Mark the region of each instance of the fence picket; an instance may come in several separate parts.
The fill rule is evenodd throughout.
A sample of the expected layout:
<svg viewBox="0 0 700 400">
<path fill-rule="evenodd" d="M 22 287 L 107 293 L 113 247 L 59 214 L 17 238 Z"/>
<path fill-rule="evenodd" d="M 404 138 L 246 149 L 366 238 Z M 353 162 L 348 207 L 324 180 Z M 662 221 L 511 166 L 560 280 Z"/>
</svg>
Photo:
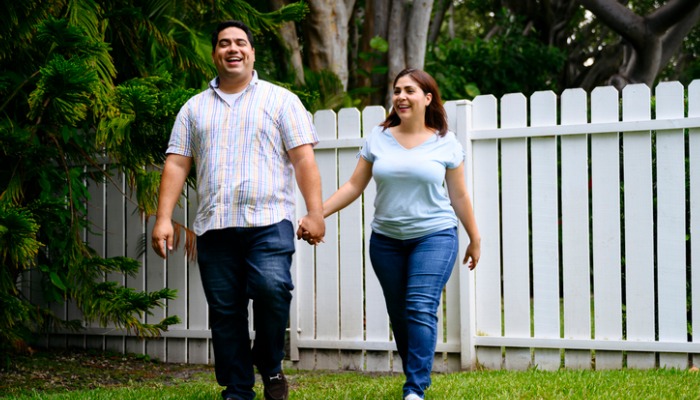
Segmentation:
<svg viewBox="0 0 700 400">
<path fill-rule="evenodd" d="M 561 163 L 562 247 L 563 277 L 564 337 L 572 339 L 591 339 L 590 306 L 589 211 L 588 147 L 586 134 L 568 135 L 561 138 Z M 561 125 L 585 124 L 587 120 L 587 99 L 585 91 L 581 89 L 567 89 L 562 94 Z M 591 369 L 591 351 L 580 350 L 565 350 L 565 367 L 573 369 Z"/>
<path fill-rule="evenodd" d="M 687 340 L 687 325 L 685 308 L 686 300 L 686 239 L 685 142 L 683 129 L 656 131 L 656 146 L 657 246 L 657 275 L 665 278 L 658 280 L 658 340 L 667 341 L 682 342 Z M 684 87 L 678 82 L 666 82 L 658 85 L 656 89 L 656 119 L 672 119 L 684 117 Z M 688 354 L 669 353 L 659 355 L 659 366 L 670 368 L 688 368 Z"/>
<path fill-rule="evenodd" d="M 477 336 L 501 337 L 502 314 L 501 309 L 501 252 L 500 227 L 501 223 L 499 197 L 498 139 L 477 141 L 473 143 L 474 183 L 474 210 L 482 238 L 480 266 L 475 270 L 476 291 L 475 318 Z M 473 102 L 473 117 L 472 126 L 473 130 L 484 129 L 494 129 L 497 125 L 497 100 L 493 95 L 477 96 Z M 501 348 L 477 347 L 476 353 L 477 363 L 489 369 L 501 369 Z"/>
<path fill-rule="evenodd" d="M 145 276 L 146 280 L 145 289 L 150 292 L 164 288 L 166 283 L 166 270 L 167 261 L 162 259 L 152 251 L 147 252 L 145 268 L 146 273 Z M 166 360 L 166 348 L 165 337 L 159 338 L 151 338 L 145 340 L 146 354 L 153 359 Z M 157 323 L 165 317 L 165 309 L 154 309 L 152 315 L 146 315 L 146 323 Z M 150 219 L 147 227 L 147 231 L 152 233 L 153 225 L 156 219 Z"/>
<path fill-rule="evenodd" d="M 357 341 L 363 340 L 363 328 L 364 314 L 363 310 L 364 296 L 362 273 L 363 256 L 362 217 L 362 203 L 358 199 L 338 213 L 339 223 L 339 236 L 342 240 L 343 245 L 338 247 L 340 264 L 340 323 L 341 327 L 340 340 Z M 338 114 L 338 139 L 349 139 L 360 138 L 360 130 L 361 116 L 358 109 L 342 109 Z M 338 149 L 338 187 L 349 179 L 357 164 L 358 148 Z M 362 351 L 342 351 L 341 356 L 342 369 L 361 370 L 364 364 L 364 357 Z M 327 197 L 332 194 L 328 192 Z"/>
<path fill-rule="evenodd" d="M 125 281 L 125 286 L 136 291 L 143 291 L 145 287 L 145 243 L 145 228 L 144 219 L 140 213 L 136 204 L 135 193 L 129 191 L 125 206 L 124 222 L 125 228 L 125 242 L 124 255 L 139 261 L 142 266 L 134 276 L 126 276 Z M 145 347 L 142 339 L 131 336 L 125 337 L 125 352 L 135 354 L 145 354 Z M 140 322 L 146 321 L 142 316 Z"/>
<path fill-rule="evenodd" d="M 315 273 L 316 269 L 314 248 L 301 241 L 296 242 L 291 272 L 294 279 L 295 290 L 294 288 L 290 312 L 290 333 L 289 337 L 290 347 L 290 358 L 300 369 L 313 369 L 315 365 L 315 351 L 311 349 L 300 349 L 299 342 L 305 340 L 311 340 L 315 337 L 316 291 Z M 304 200 L 299 191 L 297 191 L 296 199 L 296 215 L 298 220 L 306 214 L 306 209 L 304 205 Z M 333 245 L 335 238 L 327 233 L 326 237 L 327 245 Z"/>
<path fill-rule="evenodd" d="M 625 298 L 627 329 L 627 340 L 646 341 L 654 340 L 655 335 L 654 316 L 654 275 L 653 226 L 651 133 L 647 131 L 623 133 L 624 203 L 624 226 L 626 294 Z M 645 84 L 627 85 L 623 90 L 623 121 L 650 120 L 650 90 Z M 627 358 L 628 366 L 641 369 L 654 367 L 656 356 L 652 353 L 628 353 Z"/>
<path fill-rule="evenodd" d="M 620 149 L 619 134 L 614 132 L 591 135 L 591 177 L 592 229 L 593 282 L 594 302 L 594 338 L 598 340 L 622 340 L 622 284 L 620 186 Z M 591 95 L 591 123 L 615 122 L 619 120 L 619 92 L 613 86 L 595 88 Z M 622 352 L 614 352 L 598 350 L 595 356 L 595 366 L 597 370 L 622 368 L 623 364 Z"/>
<path fill-rule="evenodd" d="M 692 342 L 696 343 L 700 342 L 700 289 L 700 253 L 700 234 L 700 127 L 690 129 L 688 134 L 689 182 L 690 237 L 690 261 L 691 296 L 690 301 L 692 326 L 691 330 Z M 700 117 L 700 80 L 695 80 L 688 86 L 688 117 Z M 692 365 L 700 365 L 700 357 L 697 353 L 692 355 Z"/>
<path fill-rule="evenodd" d="M 558 154 L 556 137 L 531 137 L 531 172 L 532 244 L 533 326 L 534 338 L 553 339 L 560 337 L 559 255 L 559 238 L 558 173 L 557 166 Z M 532 95 L 531 116 L 531 124 L 536 127 L 557 125 L 557 98 L 553 92 L 538 92 Z M 534 353 L 534 363 L 540 370 L 558 370 L 562 364 L 559 350 L 547 349 L 536 349 Z"/>
<path fill-rule="evenodd" d="M 88 191 L 90 200 L 87 210 L 87 215 L 90 225 L 86 237 L 87 244 L 96 251 L 96 255 L 104 257 L 106 254 L 104 239 L 104 233 L 106 229 L 106 188 L 103 180 L 98 181 L 92 181 L 88 183 Z M 85 346 L 89 349 L 104 349 L 105 336 L 87 334 L 85 338 Z M 99 322 L 94 321 L 87 321 L 86 326 L 90 328 L 100 328 Z"/>
<path fill-rule="evenodd" d="M 366 340 L 372 342 L 385 342 L 390 340 L 390 326 L 382 290 L 377 277 L 373 270 L 369 254 L 369 241 L 371 233 L 371 223 L 374 214 L 373 206 L 376 195 L 375 181 L 371 181 L 363 193 L 362 200 L 364 204 L 363 211 L 364 243 L 365 302 L 366 306 Z M 392 371 L 392 351 L 367 351 L 366 360 L 368 370 L 375 371 Z M 364 109 L 362 113 L 362 127 L 363 137 L 367 137 L 373 128 L 384 120 L 386 116 L 386 110 L 380 106 L 371 106 Z M 400 367 L 401 363 L 397 361 L 396 365 Z"/>
<path fill-rule="evenodd" d="M 205 296 L 198 265 L 196 261 L 188 259 L 187 263 L 188 295 L 188 304 L 189 310 L 187 322 L 187 329 L 200 332 L 205 332 L 209 330 L 208 307 Z M 187 362 L 197 364 L 206 364 L 210 362 L 210 334 L 205 337 L 199 335 L 196 337 L 191 337 L 187 339 Z M 192 226 L 194 222 L 198 206 L 198 202 L 195 189 L 191 187 L 187 187 L 187 195 L 183 202 L 186 202 L 186 219 L 188 226 Z"/>
<path fill-rule="evenodd" d="M 177 298 L 167 301 L 167 315 L 176 315 L 180 317 L 180 322 L 172 326 L 172 330 L 180 330 L 187 329 L 188 310 L 187 301 L 189 297 L 188 284 L 187 262 L 183 244 L 168 254 L 164 274 L 164 278 L 166 287 L 177 290 L 178 294 Z M 182 338 L 166 338 L 165 343 L 166 361 L 182 363 L 187 361 L 187 352 L 186 339 Z M 187 202 L 182 196 L 179 203 L 173 211 L 173 220 L 178 221 L 187 221 Z"/>
<path fill-rule="evenodd" d="M 456 261 L 451 276 L 446 285 L 444 293 L 440 305 L 438 315 L 439 320 L 438 325 L 439 329 L 438 334 L 438 345 L 432 370 L 444 372 L 459 369 L 461 364 L 461 360 L 459 356 L 443 349 L 455 343 L 460 343 L 461 330 L 460 321 L 460 298 L 462 294 L 460 291 L 460 276 L 463 271 L 461 269 L 462 265 L 461 261 L 464 256 L 463 248 L 459 247 Z M 457 102 L 453 101 L 445 102 L 445 109 L 448 117 L 449 125 L 449 129 L 456 134 L 457 125 Z M 458 227 L 458 235 L 463 235 L 464 229 L 460 224 Z M 466 152 L 465 141 L 462 142 Z M 465 274 L 469 272 L 464 271 Z"/>
<path fill-rule="evenodd" d="M 503 304 L 504 332 L 505 336 L 530 337 L 529 261 L 528 180 L 527 138 L 501 139 L 501 175 L 502 216 L 503 284 Z M 527 127 L 527 99 L 521 94 L 504 95 L 501 101 L 501 120 L 503 128 Z M 505 368 L 526 370 L 531 364 L 530 350 L 506 348 Z"/>
</svg>

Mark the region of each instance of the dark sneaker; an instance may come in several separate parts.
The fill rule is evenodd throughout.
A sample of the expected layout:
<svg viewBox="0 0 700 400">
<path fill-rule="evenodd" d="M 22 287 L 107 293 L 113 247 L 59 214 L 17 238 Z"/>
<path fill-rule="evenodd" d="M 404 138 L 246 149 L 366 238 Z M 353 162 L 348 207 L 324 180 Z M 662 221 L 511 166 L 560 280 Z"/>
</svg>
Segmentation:
<svg viewBox="0 0 700 400">
<path fill-rule="evenodd" d="M 281 372 L 277 374 L 269 377 L 263 377 L 264 391 L 264 396 L 265 400 L 288 400 L 288 384 L 284 374 Z"/>
</svg>

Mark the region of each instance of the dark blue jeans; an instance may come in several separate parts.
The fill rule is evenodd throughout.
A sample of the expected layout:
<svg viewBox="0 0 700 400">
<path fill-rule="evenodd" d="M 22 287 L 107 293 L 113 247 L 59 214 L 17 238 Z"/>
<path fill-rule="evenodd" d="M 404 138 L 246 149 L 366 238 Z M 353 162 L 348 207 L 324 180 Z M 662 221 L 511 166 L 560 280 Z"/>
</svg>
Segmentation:
<svg viewBox="0 0 700 400">
<path fill-rule="evenodd" d="M 458 249 L 457 228 L 452 228 L 414 239 L 402 240 L 395 239 L 373 232 L 370 241 L 370 256 L 373 267 L 382 288 L 398 352 L 401 358 L 406 380 L 403 389 L 404 396 L 414 393 L 424 398 L 424 391 L 431 383 L 430 375 L 432 368 L 437 340 L 437 312 L 442 291 L 450 276 L 455 263 Z"/>
<path fill-rule="evenodd" d="M 285 220 L 274 225 L 251 228 L 230 228 L 206 232 L 197 238 L 198 260 L 203 286 L 208 304 L 215 360 L 216 381 L 227 388 L 221 393 L 225 397 L 247 400 L 256 398 L 253 388 L 255 382 L 254 365 L 262 375 L 271 376 L 281 371 L 281 363 L 284 356 L 285 333 L 288 324 L 293 285 L 290 271 L 294 245 L 294 230 L 291 221 Z M 255 339 L 252 348 L 249 334 L 248 311 L 249 298 L 253 300 Z"/>
</svg>

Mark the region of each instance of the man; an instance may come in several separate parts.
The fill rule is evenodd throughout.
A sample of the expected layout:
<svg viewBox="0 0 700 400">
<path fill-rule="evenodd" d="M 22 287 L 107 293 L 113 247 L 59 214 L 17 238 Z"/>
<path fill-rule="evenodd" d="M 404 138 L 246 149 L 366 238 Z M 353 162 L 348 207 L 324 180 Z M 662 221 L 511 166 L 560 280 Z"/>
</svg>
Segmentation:
<svg viewBox="0 0 700 400">
<path fill-rule="evenodd" d="M 196 166 L 199 207 L 193 226 L 197 239 L 198 264 L 209 308 L 217 382 L 226 389 L 221 392 L 224 399 L 254 399 L 254 365 L 262 377 L 265 399 L 288 399 L 288 386 L 281 367 L 293 285 L 290 272 L 294 243 L 294 176 L 305 201 L 308 214 L 303 219 L 305 229 L 298 228 L 297 236 L 314 245 L 322 241 L 325 231 L 322 209 L 320 176 L 312 148 L 318 140 L 309 114 L 296 96 L 287 90 L 259 79 L 254 69 L 255 53 L 252 34 L 248 27 L 239 21 L 227 21 L 218 25 L 212 36 L 212 57 L 219 76 L 211 81 L 208 89 L 194 96 L 182 107 L 172 130 L 160 187 L 158 210 L 152 236 L 152 247 L 161 256 L 166 258 L 166 248 L 172 250 L 173 238 L 172 212 L 178 200 L 193 162 Z M 255 339 L 252 349 L 248 329 L 248 300 L 253 299 Z"/>
</svg>

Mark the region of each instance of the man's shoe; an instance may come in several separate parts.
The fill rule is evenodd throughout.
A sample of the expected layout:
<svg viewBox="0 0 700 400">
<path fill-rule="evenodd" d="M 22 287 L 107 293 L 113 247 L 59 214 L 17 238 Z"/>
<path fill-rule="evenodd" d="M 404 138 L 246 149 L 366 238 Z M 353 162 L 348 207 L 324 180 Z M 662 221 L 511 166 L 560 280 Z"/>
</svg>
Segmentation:
<svg viewBox="0 0 700 400">
<path fill-rule="evenodd" d="M 264 396 L 265 400 L 288 400 L 288 384 L 286 378 L 282 372 L 277 374 L 269 377 L 263 377 L 264 392 Z"/>
</svg>

